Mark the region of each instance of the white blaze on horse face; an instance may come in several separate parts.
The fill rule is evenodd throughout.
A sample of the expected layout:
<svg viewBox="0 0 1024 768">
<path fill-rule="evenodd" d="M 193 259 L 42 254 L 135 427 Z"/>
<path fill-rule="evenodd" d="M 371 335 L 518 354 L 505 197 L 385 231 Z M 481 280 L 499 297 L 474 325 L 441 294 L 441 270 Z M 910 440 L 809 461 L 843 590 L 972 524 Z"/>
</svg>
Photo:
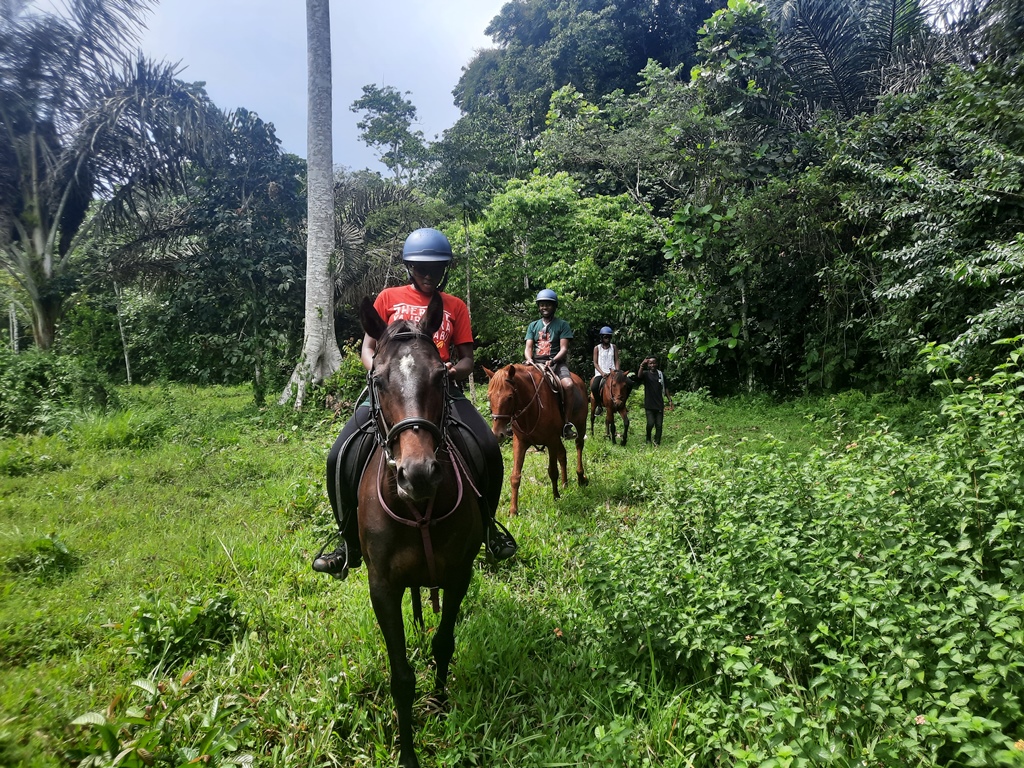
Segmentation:
<svg viewBox="0 0 1024 768">
<path fill-rule="evenodd" d="M 399 364 L 399 369 L 403 377 L 403 381 L 401 389 L 405 403 L 407 408 L 414 408 L 417 404 L 415 398 L 415 385 L 414 387 L 416 367 L 415 360 L 411 354 L 407 354 L 400 359 Z"/>
</svg>

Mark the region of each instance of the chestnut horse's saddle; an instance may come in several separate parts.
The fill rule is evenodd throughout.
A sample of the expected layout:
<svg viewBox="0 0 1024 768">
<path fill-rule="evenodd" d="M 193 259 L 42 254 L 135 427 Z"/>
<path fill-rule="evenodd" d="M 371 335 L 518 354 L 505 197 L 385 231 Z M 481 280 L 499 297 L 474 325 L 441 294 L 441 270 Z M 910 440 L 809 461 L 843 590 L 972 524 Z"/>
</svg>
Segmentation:
<svg viewBox="0 0 1024 768">
<path fill-rule="evenodd" d="M 562 388 L 560 380 L 556 375 L 553 369 L 545 365 L 534 362 L 528 364 L 538 369 L 542 374 L 544 379 L 549 385 L 553 392 L 560 395 Z"/>
</svg>

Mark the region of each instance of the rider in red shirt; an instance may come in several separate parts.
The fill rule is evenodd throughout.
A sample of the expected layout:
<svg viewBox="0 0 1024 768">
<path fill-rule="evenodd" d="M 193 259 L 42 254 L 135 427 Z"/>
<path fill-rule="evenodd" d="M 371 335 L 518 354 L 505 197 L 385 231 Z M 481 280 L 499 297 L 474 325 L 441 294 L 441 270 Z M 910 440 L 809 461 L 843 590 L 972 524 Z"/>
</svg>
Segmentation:
<svg viewBox="0 0 1024 768">
<path fill-rule="evenodd" d="M 445 317 L 433 338 L 451 379 L 456 382 L 464 381 L 472 373 L 474 340 L 467 306 L 460 298 L 442 292 L 453 253 L 447 237 L 436 229 L 422 228 L 410 234 L 403 247 L 403 258 L 410 280 L 408 285 L 386 288 L 376 298 L 374 306 L 381 318 L 390 323 L 397 320 L 419 321 L 435 292 L 440 293 Z M 361 565 L 356 511 L 359 476 L 374 445 L 369 403 L 359 405 L 330 450 L 327 461 L 327 490 L 342 539 L 333 552 L 327 553 L 322 549 L 313 562 L 312 569 L 344 580 L 349 569 Z M 491 429 L 472 403 L 456 388 L 452 388 L 453 436 L 466 451 L 471 443 L 478 448 L 487 467 L 477 480 L 480 487 L 487 551 L 498 561 L 515 555 L 517 546 L 508 531 L 494 520 L 503 482 L 503 463 L 500 449 Z M 376 339 L 364 334 L 361 352 L 362 363 L 369 371 L 376 349 Z"/>
</svg>

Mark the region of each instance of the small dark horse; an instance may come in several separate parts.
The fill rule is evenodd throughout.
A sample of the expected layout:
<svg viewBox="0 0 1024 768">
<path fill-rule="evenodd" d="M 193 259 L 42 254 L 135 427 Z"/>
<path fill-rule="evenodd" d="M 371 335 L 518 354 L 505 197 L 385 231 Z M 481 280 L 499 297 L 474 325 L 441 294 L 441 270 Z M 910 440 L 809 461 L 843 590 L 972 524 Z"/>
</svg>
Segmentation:
<svg viewBox="0 0 1024 768">
<path fill-rule="evenodd" d="M 562 440 L 563 420 L 559 403 L 561 394 L 556 393 L 540 368 L 533 365 L 511 364 L 495 372 L 484 369 L 489 379 L 488 395 L 493 422 L 493 432 L 502 442 L 511 435 L 513 439 L 513 470 L 510 478 L 511 496 L 510 516 L 518 513 L 518 495 L 526 451 L 530 445 L 544 445 L 548 450 L 548 474 L 551 480 L 554 499 L 559 499 L 558 481 L 560 468 L 563 489 L 568 484 L 566 451 Z M 587 399 L 583 382 L 577 374 L 571 374 L 574 385 L 573 403 L 569 417 L 576 430 L 577 479 L 580 486 L 586 486 L 589 482 L 585 475 L 582 455 L 585 437 Z"/>
<path fill-rule="evenodd" d="M 637 384 L 623 372 L 616 369 L 604 377 L 600 391 L 601 403 L 591 396 L 591 433 L 595 435 L 594 428 L 596 410 L 599 405 L 603 406 L 605 416 L 606 436 L 615 444 L 617 436 L 615 417 L 616 412 L 622 415 L 623 429 L 621 445 L 626 446 L 630 422 L 628 417 L 627 402 L 630 394 Z"/>
<path fill-rule="evenodd" d="M 378 342 L 368 377 L 371 409 L 378 443 L 363 471 L 359 488 L 359 535 L 367 569 L 372 606 L 385 641 L 391 670 L 391 690 L 397 711 L 401 768 L 419 767 L 413 744 L 412 707 L 415 695 L 415 673 L 408 661 L 401 602 L 406 589 L 412 590 L 414 615 L 420 619 L 420 587 L 444 590 L 442 616 L 431 645 L 436 668 L 434 699 L 443 704 L 451 657 L 454 651 L 454 628 L 482 540 L 482 518 L 469 472 L 448 437 L 447 373 L 431 337 L 444 319 L 441 298 L 435 294 L 419 324 L 399 321 L 387 326 L 367 298 L 359 308 L 364 331 Z"/>
</svg>

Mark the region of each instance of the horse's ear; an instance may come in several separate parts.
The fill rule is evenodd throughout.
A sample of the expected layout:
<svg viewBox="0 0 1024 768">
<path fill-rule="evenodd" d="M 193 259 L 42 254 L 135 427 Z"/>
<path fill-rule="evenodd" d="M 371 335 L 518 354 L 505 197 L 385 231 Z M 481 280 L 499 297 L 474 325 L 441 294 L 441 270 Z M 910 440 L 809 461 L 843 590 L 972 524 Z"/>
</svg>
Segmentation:
<svg viewBox="0 0 1024 768">
<path fill-rule="evenodd" d="M 366 334 L 375 339 L 380 339 L 386 329 L 387 325 L 378 313 L 369 297 L 364 297 L 361 303 L 359 314 L 361 324 Z"/>
<path fill-rule="evenodd" d="M 484 365 L 483 369 L 488 380 L 492 379 L 495 374 L 495 372 L 489 369 L 485 366 Z"/>
<path fill-rule="evenodd" d="M 439 292 L 435 292 L 432 297 L 424 314 L 419 322 L 420 331 L 431 338 L 441 326 L 444 318 L 443 301 Z"/>
<path fill-rule="evenodd" d="M 509 364 L 506 369 L 507 380 L 512 380 L 515 376 L 515 364 Z"/>
</svg>

